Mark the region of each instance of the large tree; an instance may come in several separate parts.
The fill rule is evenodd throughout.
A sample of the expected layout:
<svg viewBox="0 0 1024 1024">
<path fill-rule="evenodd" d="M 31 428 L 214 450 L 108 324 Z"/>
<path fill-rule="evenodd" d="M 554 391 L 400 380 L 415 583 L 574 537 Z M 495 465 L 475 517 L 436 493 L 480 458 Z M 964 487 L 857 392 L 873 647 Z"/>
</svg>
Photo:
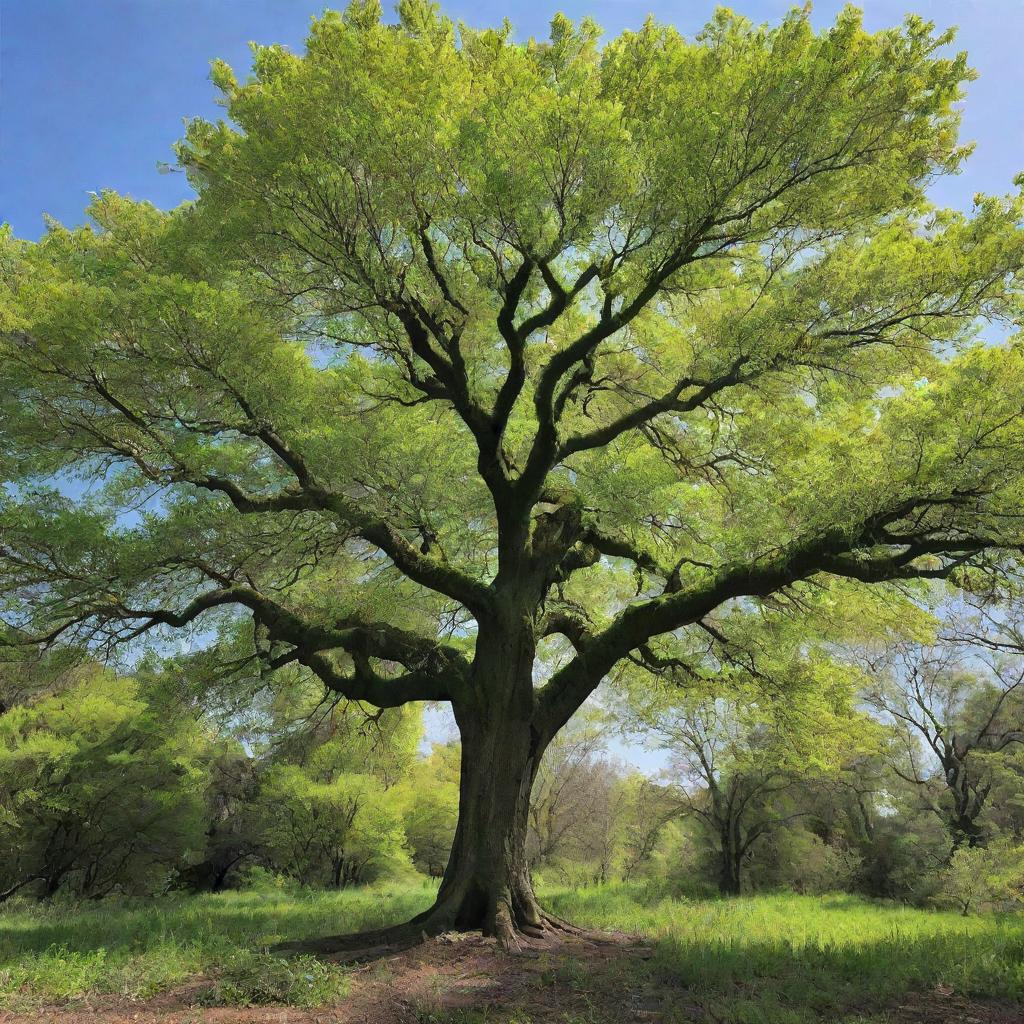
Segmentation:
<svg viewBox="0 0 1024 1024">
<path fill-rule="evenodd" d="M 1024 249 L 1021 199 L 980 198 L 970 216 L 929 208 L 923 189 L 967 157 L 956 136 L 967 60 L 921 19 L 871 35 L 851 8 L 820 34 L 798 10 L 769 30 L 722 11 L 694 41 L 653 22 L 599 46 L 596 26 L 555 17 L 549 42 L 516 43 L 509 28 L 476 32 L 439 17 L 426 0 L 400 0 L 398 24 L 382 25 L 376 0 L 315 20 L 304 56 L 276 46 L 254 48 L 254 76 L 240 84 L 223 63 L 213 67 L 229 120 L 191 122 L 177 153 L 199 197 L 171 214 L 107 193 L 90 207 L 91 228 L 51 228 L 39 243 L 3 242 L 0 459 L 11 485 L 2 491 L 0 575 L 12 626 L 24 640 L 123 644 L 165 630 L 192 630 L 198 643 L 222 643 L 236 666 L 243 638 L 266 672 L 302 667 L 345 698 L 387 708 L 413 701 L 449 701 L 463 737 L 459 827 L 437 901 L 404 934 L 481 926 L 505 942 L 556 925 L 534 899 L 524 852 L 530 789 L 545 746 L 616 665 L 700 667 L 718 610 L 842 576 L 869 584 L 962 572 L 981 559 L 1012 557 L 1021 543 L 1023 357 L 1017 346 L 979 342 L 979 323 L 1014 321 Z"/>
</svg>

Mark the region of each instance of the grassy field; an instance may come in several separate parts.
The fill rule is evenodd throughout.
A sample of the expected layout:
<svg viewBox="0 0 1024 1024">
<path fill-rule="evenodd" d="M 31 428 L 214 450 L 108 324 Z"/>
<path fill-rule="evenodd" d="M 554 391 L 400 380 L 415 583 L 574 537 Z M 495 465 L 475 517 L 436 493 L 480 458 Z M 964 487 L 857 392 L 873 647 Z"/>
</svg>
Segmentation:
<svg viewBox="0 0 1024 1024">
<path fill-rule="evenodd" d="M 643 891 L 623 888 L 551 894 L 551 905 L 562 917 L 600 928 L 618 928 L 643 934 L 653 940 L 656 951 L 651 967 L 673 983 L 689 989 L 711 1018 L 732 1024 L 797 1024 L 804 1021 L 835 1020 L 835 1013 L 848 1012 L 850 1022 L 862 1020 L 856 1009 L 872 1010 L 895 1002 L 907 992 L 945 990 L 972 997 L 1024 1000 L 1024 916 L 968 916 L 868 902 L 849 895 L 810 897 L 787 894 L 689 903 L 646 897 Z"/>
<path fill-rule="evenodd" d="M 285 940 L 379 927 L 412 915 L 430 904 L 434 892 L 430 888 L 372 888 L 339 892 L 295 893 L 284 891 L 233 892 L 197 897 L 176 897 L 120 904 L 114 901 L 77 906 L 22 905 L 17 911 L 0 913 L 0 1002 L 23 1006 L 30 1002 L 59 1002 L 99 994 L 119 995 L 129 999 L 144 999 L 200 976 L 214 978 L 208 992 L 199 991 L 199 998 L 222 1004 L 281 1003 L 303 1007 L 329 1003 L 346 995 L 347 971 L 304 957 L 290 959 L 269 955 L 267 948 Z"/>
<path fill-rule="evenodd" d="M 889 1020 L 888 1011 L 908 993 L 934 993 L 999 1000 L 1005 1006 L 1024 997 L 1024 920 L 1020 917 L 968 917 L 873 904 L 851 897 L 758 896 L 727 901 L 682 901 L 636 886 L 613 886 L 579 891 L 549 891 L 543 898 L 555 912 L 582 925 L 640 933 L 650 939 L 655 953 L 648 959 L 629 961 L 628 971 L 611 984 L 642 984 L 660 999 L 658 1020 L 715 1021 L 725 1024 L 801 1024 L 820 1021 L 871 1022 Z M 199 1006 L 280 1003 L 298 1007 L 344 1005 L 355 977 L 352 969 L 305 958 L 287 960 L 267 952 L 267 946 L 288 939 L 374 927 L 403 918 L 428 904 L 433 893 L 424 886 L 299 894 L 282 890 L 171 898 L 139 904 L 110 902 L 79 907 L 20 905 L 0 912 L 0 1006 L 17 1010 L 107 996 L 127 1003 L 188 985 L 190 1001 Z M 416 1019 L 435 1024 L 534 1020 L 526 1007 L 514 1015 L 492 1008 L 426 1012 Z M 554 967 L 559 982 L 571 988 L 601 990 L 583 956 Z M 591 1014 L 556 1018 L 581 1024 L 604 1020 L 597 997 Z"/>
</svg>

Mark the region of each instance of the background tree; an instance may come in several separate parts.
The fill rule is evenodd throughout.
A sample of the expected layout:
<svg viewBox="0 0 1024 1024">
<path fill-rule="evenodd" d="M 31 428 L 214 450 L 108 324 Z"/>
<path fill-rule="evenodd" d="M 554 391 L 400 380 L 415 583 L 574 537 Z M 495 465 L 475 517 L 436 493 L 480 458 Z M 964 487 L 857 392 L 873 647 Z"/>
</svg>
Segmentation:
<svg viewBox="0 0 1024 1024">
<path fill-rule="evenodd" d="M 878 680 L 868 693 L 869 702 L 895 727 L 892 769 L 903 780 L 915 787 L 922 803 L 942 821 L 949 834 L 953 850 L 965 844 L 972 847 L 986 844 L 984 813 L 1003 760 L 1024 742 L 1024 660 L 1010 661 L 1005 655 L 985 661 L 982 653 L 947 644 L 935 647 L 904 646 L 877 668 Z"/>
<path fill-rule="evenodd" d="M 625 882 L 650 871 L 655 851 L 666 824 L 678 814 L 677 804 L 668 786 L 655 782 L 640 772 L 632 772 L 623 780 L 624 802 L 622 833 L 622 876 Z"/>
<path fill-rule="evenodd" d="M 261 841 L 272 867 L 306 884 L 337 888 L 372 881 L 408 862 L 400 809 L 378 779 L 368 774 L 345 773 L 325 781 L 295 765 L 277 765 L 267 773 L 259 805 L 263 823 Z"/>
<path fill-rule="evenodd" d="M 294 703 L 302 700 L 301 689 L 287 702 L 285 722 L 278 724 L 261 770 L 262 777 L 255 810 L 261 824 L 258 833 L 263 854 L 273 869 L 311 885 L 340 888 L 394 874 L 410 866 L 403 821 L 403 798 L 400 786 L 413 768 L 423 720 L 415 707 L 386 711 L 368 719 L 362 708 L 335 701 L 324 706 L 310 693 L 307 698 L 313 703 L 298 714 Z"/>
<path fill-rule="evenodd" d="M 780 752 L 768 724 L 751 716 L 751 710 L 725 698 L 679 703 L 660 711 L 649 722 L 661 745 L 671 752 L 671 773 L 677 780 L 675 790 L 679 812 L 699 822 L 711 845 L 719 889 L 723 895 L 738 895 L 742 888 L 743 867 L 755 844 L 781 825 L 807 812 L 787 806 L 779 797 L 796 782 Z"/>
<path fill-rule="evenodd" d="M 584 835 L 601 815 L 599 810 L 610 794 L 610 782 L 607 767 L 607 725 L 596 714 L 581 714 L 562 731 L 548 747 L 538 769 L 531 795 L 527 852 L 532 864 L 549 865 L 581 853 Z"/>
<path fill-rule="evenodd" d="M 430 755 L 413 767 L 403 785 L 403 824 L 414 865 L 430 877 L 442 877 L 448 860 L 457 824 L 459 795 L 459 744 L 435 744 Z"/>
<path fill-rule="evenodd" d="M 0 716 L 16 706 L 27 704 L 36 698 L 57 692 L 72 685 L 82 671 L 90 671 L 90 666 L 83 669 L 81 652 L 73 650 L 56 650 L 40 656 L 38 652 L 18 645 L 12 637 L 0 638 Z"/>
<path fill-rule="evenodd" d="M 13 708 L 0 717 L 0 848 L 5 852 L 0 871 L 0 899 L 31 886 L 47 897 L 62 889 L 93 898 L 115 892 L 148 893 L 165 889 L 179 864 L 203 847 L 203 806 L 204 762 L 208 739 L 191 716 L 152 679 L 148 684 L 92 666 L 75 674 L 73 683 L 34 702 Z"/>
<path fill-rule="evenodd" d="M 260 856 L 259 790 L 262 780 L 262 765 L 247 752 L 235 736 L 225 736 L 212 745 L 206 764 L 206 783 L 204 793 L 206 832 L 203 848 L 192 862 L 181 866 L 176 882 L 179 886 L 196 891 L 221 891 L 233 882 L 250 859 Z"/>
<path fill-rule="evenodd" d="M 107 193 L 89 208 L 94 225 L 73 232 L 54 225 L 38 245 L 3 239 L 1 460 L 9 487 L 0 491 L 0 582 L 25 641 L 122 644 L 159 630 L 192 629 L 201 639 L 250 619 L 253 651 L 270 671 L 299 666 L 344 697 L 388 708 L 414 701 L 450 701 L 463 739 L 459 825 L 436 905 L 394 938 L 480 925 L 511 945 L 520 933 L 560 926 L 535 901 L 525 855 L 530 788 L 546 746 L 605 677 L 623 663 L 700 665 L 709 615 L 733 601 L 747 608 L 827 575 L 870 583 L 953 574 L 1020 549 L 1022 351 L 976 341 L 978 323 L 1015 320 L 1024 247 L 1020 200 L 982 198 L 969 216 L 929 208 L 922 190 L 968 155 L 956 138 L 966 57 L 943 55 L 950 38 L 919 19 L 871 35 L 851 8 L 820 34 L 800 10 L 765 30 L 723 10 L 694 41 L 652 21 L 599 47 L 596 26 L 555 17 L 548 42 L 514 43 L 509 29 L 474 32 L 438 16 L 427 0 L 401 0 L 398 25 L 382 25 L 377 0 L 360 0 L 315 22 L 304 55 L 258 46 L 248 83 L 215 64 L 229 122 L 192 121 L 178 152 L 199 199 L 168 215 Z M 557 670 L 534 677 L 539 646 L 568 645 Z M 51 484 L 76 477 L 105 484 L 74 500 Z"/>
<path fill-rule="evenodd" d="M 907 824 L 907 817 L 893 813 L 893 777 L 885 756 L 884 743 L 880 741 L 876 749 L 843 751 L 838 769 L 828 773 L 814 773 L 800 780 L 799 801 L 808 813 L 802 821 L 807 830 L 835 852 L 834 860 L 838 871 L 846 873 L 843 888 L 854 888 L 877 897 L 895 897 L 907 895 L 893 889 L 894 848 L 899 845 L 894 832 Z M 917 812 L 913 807 L 911 817 Z"/>
</svg>

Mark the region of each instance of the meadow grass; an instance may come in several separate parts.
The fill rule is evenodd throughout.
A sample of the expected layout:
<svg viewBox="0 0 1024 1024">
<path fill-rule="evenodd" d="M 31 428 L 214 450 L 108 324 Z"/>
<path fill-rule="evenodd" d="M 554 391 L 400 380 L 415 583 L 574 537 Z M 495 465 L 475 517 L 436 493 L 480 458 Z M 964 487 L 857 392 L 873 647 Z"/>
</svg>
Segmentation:
<svg viewBox="0 0 1024 1024">
<path fill-rule="evenodd" d="M 1024 917 L 1017 915 L 968 917 L 865 901 L 851 896 L 764 895 L 728 900 L 690 900 L 670 897 L 650 886 L 612 885 L 575 891 L 554 889 L 543 892 L 543 901 L 560 915 L 588 927 L 634 932 L 649 937 L 656 950 L 650 962 L 634 965 L 658 991 L 678 994 L 678 1003 L 724 1024 L 801 1024 L 820 1021 L 882 1021 L 878 1013 L 908 992 L 946 988 L 967 996 L 1024 999 Z M 203 977 L 195 997 L 203 1003 L 320 1005 L 344 999 L 348 984 L 347 969 L 305 958 L 285 959 L 267 951 L 272 944 L 292 939 L 377 927 L 406 918 L 429 904 L 434 892 L 428 884 L 323 893 L 276 890 L 79 905 L 22 904 L 0 911 L 0 1006 L 19 1007 L 76 1000 L 104 994 L 139 1000 Z"/>
<path fill-rule="evenodd" d="M 269 947 L 284 941 L 379 927 L 413 915 L 430 904 L 435 892 L 429 884 L 400 887 L 379 887 L 330 892 L 299 892 L 283 889 L 126 901 L 111 900 L 85 904 L 23 904 L 0 912 L 0 1007 L 59 1002 L 105 993 L 140 1000 L 205 975 L 212 980 L 208 991 L 198 993 L 199 1000 L 229 1004 L 284 1003 L 300 1006 L 322 1005 L 344 995 L 347 988 L 347 971 L 309 958 L 285 958 L 268 953 Z"/>
<path fill-rule="evenodd" d="M 941 989 L 967 996 L 1015 1001 L 1024 998 L 1024 916 L 1018 914 L 969 916 L 865 900 L 850 895 L 804 896 L 792 894 L 761 895 L 728 900 L 688 900 L 666 897 L 655 888 L 640 886 L 612 886 L 601 889 L 551 892 L 547 901 L 560 916 L 588 926 L 643 934 L 656 946 L 651 968 L 663 982 L 688 990 L 712 1019 L 737 1024 L 802 1024 L 806 1021 L 835 1020 L 861 1006 L 868 1014 L 908 992 Z M 862 1018 L 846 1015 L 841 1019 L 853 1021 Z"/>
</svg>

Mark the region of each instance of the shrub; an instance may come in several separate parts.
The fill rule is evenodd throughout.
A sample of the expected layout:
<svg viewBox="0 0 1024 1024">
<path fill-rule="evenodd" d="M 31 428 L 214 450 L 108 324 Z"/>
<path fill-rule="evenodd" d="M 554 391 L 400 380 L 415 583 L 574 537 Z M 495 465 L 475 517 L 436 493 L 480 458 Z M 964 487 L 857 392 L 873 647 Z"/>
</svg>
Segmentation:
<svg viewBox="0 0 1024 1024">
<path fill-rule="evenodd" d="M 937 899 L 958 908 L 965 917 L 971 910 L 992 909 L 1008 909 L 1019 903 L 1024 895 L 1024 847 L 1011 845 L 1008 841 L 998 841 L 985 848 L 963 847 L 955 852 L 948 867 L 941 873 Z"/>
</svg>

